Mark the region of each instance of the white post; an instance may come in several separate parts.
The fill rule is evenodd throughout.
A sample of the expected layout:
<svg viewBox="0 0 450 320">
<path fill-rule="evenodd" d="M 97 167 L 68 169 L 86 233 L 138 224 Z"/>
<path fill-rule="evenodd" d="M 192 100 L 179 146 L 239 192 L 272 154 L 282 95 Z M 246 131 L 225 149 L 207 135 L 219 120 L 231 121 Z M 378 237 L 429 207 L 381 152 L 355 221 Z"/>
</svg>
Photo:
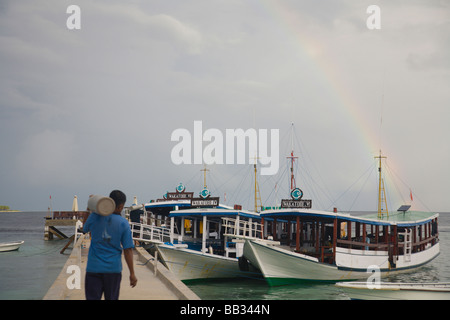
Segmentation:
<svg viewBox="0 0 450 320">
<path fill-rule="evenodd" d="M 223 219 L 224 225 L 224 234 L 227 234 L 228 232 L 228 219 L 226 218 Z"/>
<path fill-rule="evenodd" d="M 154 240 L 153 239 L 154 234 L 153 236 L 155 225 L 151 224 L 150 227 L 150 232 L 151 230 L 150 236 L 150 240 Z"/>
<path fill-rule="evenodd" d="M 148 215 L 144 205 L 142 205 L 144 213 L 143 216 L 143 224 L 146 224 L 147 226 L 148 222 Z"/>
<path fill-rule="evenodd" d="M 74 245 L 77 241 L 78 235 L 78 229 L 83 226 L 83 224 L 79 219 L 76 223 L 75 228 Z"/>
<path fill-rule="evenodd" d="M 202 238 L 202 252 L 204 253 L 206 252 L 206 248 L 207 230 L 207 217 L 205 216 L 203 216 L 203 228 L 202 233 L 203 231 Z"/>
<path fill-rule="evenodd" d="M 158 256 L 158 251 L 156 249 L 154 259 L 155 259 L 154 264 L 154 275 L 158 274 L 157 273 Z"/>
<path fill-rule="evenodd" d="M 268 235 L 268 229 L 267 231 L 268 227 L 268 224 L 265 220 L 264 223 L 263 227 L 264 227 L 262 231 L 263 235 L 263 237 Z"/>
<path fill-rule="evenodd" d="M 170 242 L 173 243 L 174 241 L 174 217 L 171 217 L 170 235 Z"/>
<path fill-rule="evenodd" d="M 197 222 L 198 222 L 196 218 L 193 219 L 194 227 L 194 238 L 197 238 Z"/>
<path fill-rule="evenodd" d="M 185 219 L 184 216 L 181 220 L 181 239 L 185 238 L 184 237 L 185 231 Z"/>
</svg>

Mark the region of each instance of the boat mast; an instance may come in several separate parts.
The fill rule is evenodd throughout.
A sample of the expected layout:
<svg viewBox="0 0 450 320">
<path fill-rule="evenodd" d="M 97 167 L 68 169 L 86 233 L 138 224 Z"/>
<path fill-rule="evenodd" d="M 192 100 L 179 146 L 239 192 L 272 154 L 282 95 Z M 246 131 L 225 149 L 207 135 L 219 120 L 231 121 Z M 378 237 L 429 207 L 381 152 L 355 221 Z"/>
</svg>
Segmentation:
<svg viewBox="0 0 450 320">
<path fill-rule="evenodd" d="M 384 185 L 384 181 L 382 177 L 382 158 L 387 158 L 386 156 L 382 156 L 381 149 L 380 152 L 379 156 L 375 157 L 375 159 L 379 159 L 379 165 L 378 169 L 379 175 L 378 199 L 378 219 L 382 219 L 384 214 L 385 212 L 388 218 L 389 216 L 387 205 L 385 189 Z M 384 207 L 383 209 L 383 205 L 384 203 Z"/>
<path fill-rule="evenodd" d="M 255 159 L 254 166 L 254 211 L 257 212 L 258 212 L 258 200 L 259 198 L 260 205 L 261 209 L 262 207 L 261 197 L 259 189 L 259 185 L 257 181 L 257 159 L 259 159 L 259 158 L 255 156 L 254 159 Z"/>
<path fill-rule="evenodd" d="M 291 127 L 291 156 L 286 157 L 289 159 L 291 159 L 291 169 L 290 167 L 291 174 L 290 185 L 290 189 L 291 191 L 296 188 L 295 178 L 294 173 L 294 161 L 299 157 L 294 157 L 293 137 L 293 126 L 294 124 L 292 122 Z"/>
<path fill-rule="evenodd" d="M 206 172 L 210 170 L 208 169 L 206 169 L 206 165 L 204 165 L 204 168 L 199 171 L 203 171 L 204 172 L 203 176 L 204 174 L 204 188 L 207 188 L 206 181 Z"/>
</svg>

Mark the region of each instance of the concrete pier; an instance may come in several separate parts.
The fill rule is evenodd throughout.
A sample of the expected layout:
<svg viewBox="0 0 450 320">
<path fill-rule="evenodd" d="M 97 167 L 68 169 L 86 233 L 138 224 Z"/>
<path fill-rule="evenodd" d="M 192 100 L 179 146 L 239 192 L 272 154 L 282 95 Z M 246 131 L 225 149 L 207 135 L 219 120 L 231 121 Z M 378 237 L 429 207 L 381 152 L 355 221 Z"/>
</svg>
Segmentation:
<svg viewBox="0 0 450 320">
<path fill-rule="evenodd" d="M 200 298 L 194 293 L 183 283 L 179 280 L 159 262 L 155 263 L 153 257 L 144 248 L 136 247 L 134 250 L 134 267 L 136 276 L 138 280 L 136 287 L 131 288 L 129 284 L 129 270 L 122 255 L 123 272 L 122 273 L 122 281 L 119 300 L 200 300 Z M 61 272 L 43 299 L 46 300 L 85 300 L 84 286 L 84 282 L 86 266 L 90 242 L 83 234 L 75 244 L 71 254 Z"/>
</svg>

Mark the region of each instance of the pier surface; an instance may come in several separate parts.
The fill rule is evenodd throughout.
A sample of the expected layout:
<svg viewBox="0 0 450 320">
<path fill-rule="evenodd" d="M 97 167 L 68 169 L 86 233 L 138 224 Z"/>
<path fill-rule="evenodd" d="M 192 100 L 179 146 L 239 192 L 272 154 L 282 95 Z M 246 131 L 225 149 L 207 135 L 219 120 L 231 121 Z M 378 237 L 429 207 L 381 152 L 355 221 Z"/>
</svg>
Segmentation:
<svg viewBox="0 0 450 320">
<path fill-rule="evenodd" d="M 138 280 L 137 285 L 133 288 L 130 287 L 129 280 L 129 271 L 122 254 L 122 263 L 123 267 L 120 294 L 119 300 L 199 300 L 199 297 L 194 293 L 183 283 L 179 280 L 159 262 L 157 262 L 155 271 L 155 262 L 152 256 L 144 249 L 137 246 L 134 250 L 134 267 L 136 276 Z M 85 300 L 84 285 L 85 272 L 90 242 L 83 234 L 75 245 L 63 269 L 43 299 L 46 300 Z"/>
</svg>

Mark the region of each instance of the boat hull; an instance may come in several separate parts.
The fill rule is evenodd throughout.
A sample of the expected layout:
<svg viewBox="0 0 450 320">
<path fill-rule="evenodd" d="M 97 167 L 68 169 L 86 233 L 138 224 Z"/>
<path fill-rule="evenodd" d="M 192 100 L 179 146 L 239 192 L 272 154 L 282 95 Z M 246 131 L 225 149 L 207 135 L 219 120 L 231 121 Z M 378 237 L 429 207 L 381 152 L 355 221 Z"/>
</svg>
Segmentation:
<svg viewBox="0 0 450 320">
<path fill-rule="evenodd" d="M 301 282 L 310 281 L 335 282 L 340 281 L 352 281 L 360 279 L 367 279 L 373 272 L 366 269 L 370 266 L 377 266 L 376 261 L 387 261 L 387 256 L 380 255 L 376 255 L 376 258 L 369 257 L 364 265 L 364 260 L 360 256 L 356 267 L 350 263 L 356 262 L 342 257 L 339 259 L 341 264 L 333 265 L 319 262 L 316 258 L 301 254 L 292 252 L 278 247 L 265 244 L 263 241 L 247 240 L 244 247 L 244 255 L 253 265 L 259 269 L 265 278 L 269 285 L 274 286 L 290 284 Z M 420 264 L 410 265 L 406 268 L 391 269 L 380 266 L 380 271 L 383 276 L 407 270 L 413 267 L 417 267 L 429 261 L 440 253 L 438 245 L 433 251 L 424 256 Z M 349 257 L 355 258 L 356 254 Z M 338 253 L 335 258 L 338 260 Z"/>
<path fill-rule="evenodd" d="M 265 278 L 269 285 L 274 286 L 290 284 L 314 280 L 315 281 L 332 282 L 346 280 L 355 280 L 367 277 L 367 273 L 359 273 L 351 271 L 341 271 L 336 267 L 328 264 L 320 263 L 317 259 L 301 254 L 294 253 L 274 246 L 270 246 L 260 242 L 248 240 L 244 246 L 244 255 L 253 265 L 259 269 Z"/>
<path fill-rule="evenodd" d="M 0 246 L 0 252 L 6 252 L 11 251 L 18 250 L 20 247 L 24 242 L 25 241 L 16 241 L 18 242 L 1 243 Z"/>
<path fill-rule="evenodd" d="M 450 283 L 381 283 L 376 287 L 369 287 L 366 282 L 347 282 L 345 283 L 337 283 L 336 286 L 342 290 L 350 298 L 356 300 L 450 300 Z"/>
<path fill-rule="evenodd" d="M 238 259 L 234 258 L 229 258 L 217 255 L 184 248 L 177 248 L 176 246 L 168 245 L 159 245 L 158 250 L 164 262 L 170 271 L 176 275 L 181 281 L 185 282 L 197 280 L 214 279 L 239 278 L 260 277 L 261 275 L 256 269 L 249 267 L 249 271 L 244 271 L 240 269 Z"/>
<path fill-rule="evenodd" d="M 439 255 L 440 249 L 439 242 L 433 246 L 423 251 L 412 253 L 409 257 L 402 255 L 397 256 L 395 260 L 395 269 L 390 264 L 388 251 L 377 251 L 361 250 L 340 248 L 336 247 L 336 264 L 338 268 L 356 270 L 364 272 L 367 270 L 368 266 L 377 266 L 382 273 L 387 273 L 400 272 L 419 267 L 429 262 Z"/>
</svg>

